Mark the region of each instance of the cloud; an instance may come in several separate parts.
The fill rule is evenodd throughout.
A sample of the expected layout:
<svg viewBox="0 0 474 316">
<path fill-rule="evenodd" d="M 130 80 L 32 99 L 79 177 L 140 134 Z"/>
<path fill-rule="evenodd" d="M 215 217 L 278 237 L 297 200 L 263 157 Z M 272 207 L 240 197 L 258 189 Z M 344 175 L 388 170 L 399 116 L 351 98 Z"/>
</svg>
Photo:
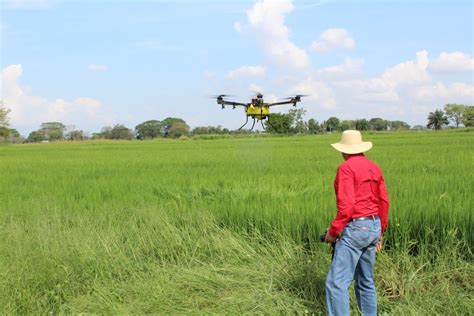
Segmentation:
<svg viewBox="0 0 474 316">
<path fill-rule="evenodd" d="M 258 41 L 267 57 L 271 62 L 280 67 L 287 67 L 300 69 L 308 66 L 310 62 L 309 58 L 305 50 L 300 48 L 289 40 L 289 30 L 285 23 L 285 15 L 291 12 L 294 8 L 292 2 L 288 0 L 275 1 L 267 0 L 259 0 L 247 13 L 248 28 L 256 35 Z M 238 22 L 237 30 L 242 30 L 243 26 Z M 236 28 L 236 23 L 233 27 Z"/>
<path fill-rule="evenodd" d="M 95 64 L 90 64 L 89 66 L 88 64 L 88 69 L 93 72 L 104 72 L 108 71 L 108 67 L 107 65 Z"/>
<path fill-rule="evenodd" d="M 326 109 L 331 109 L 336 107 L 337 103 L 336 98 L 335 100 L 333 89 L 326 83 L 322 81 L 316 80 L 312 78 L 307 78 L 294 86 L 291 90 L 294 93 L 300 94 L 304 94 L 308 95 L 306 100 L 315 102 L 322 107 Z"/>
<path fill-rule="evenodd" d="M 438 58 L 430 62 L 429 66 L 429 70 L 435 73 L 453 73 L 474 71 L 474 59 L 468 54 L 461 52 L 454 52 L 450 53 L 446 52 L 442 52 L 438 57 Z"/>
<path fill-rule="evenodd" d="M 378 77 L 352 80 L 342 80 L 331 83 L 336 87 L 341 88 L 343 94 L 350 95 L 352 99 L 357 101 L 375 103 L 387 103 L 400 102 L 402 98 L 400 95 L 401 92 L 431 82 L 431 78 L 427 70 L 427 67 L 429 63 L 427 51 L 423 50 L 416 53 L 416 59 L 403 62 L 388 68 Z"/>
<path fill-rule="evenodd" d="M 364 59 L 358 59 L 346 58 L 343 64 L 336 65 L 314 70 L 314 75 L 320 79 L 329 80 L 347 80 L 351 78 L 358 77 L 362 76 L 363 72 L 362 67 L 364 63 Z"/>
<path fill-rule="evenodd" d="M 448 86 L 441 82 L 436 83 L 438 84 L 424 86 L 419 88 L 416 94 L 416 98 L 419 100 L 438 100 L 438 102 L 455 103 L 461 103 L 474 104 L 474 84 L 458 83 L 454 83 Z"/>
<path fill-rule="evenodd" d="M 262 66 L 242 66 L 242 67 L 232 70 L 229 72 L 228 77 L 232 79 L 243 76 L 252 76 L 261 77 L 265 76 L 265 68 Z"/>
<path fill-rule="evenodd" d="M 12 126 L 17 125 L 27 127 L 30 129 L 36 129 L 42 122 L 51 121 L 61 121 L 67 123 L 78 121 L 101 119 L 97 115 L 101 107 L 101 101 L 86 97 L 78 97 L 71 101 L 60 99 L 50 100 L 40 96 L 33 95 L 24 87 L 20 85 L 20 80 L 23 73 L 23 68 L 21 64 L 17 64 L 8 66 L 1 71 L 1 79 L 2 83 L 1 88 L 0 95 L 6 106 L 12 110 L 10 114 Z"/>
<path fill-rule="evenodd" d="M 347 30 L 340 28 L 332 28 L 323 32 L 320 36 L 319 41 L 313 42 L 311 46 L 311 50 L 316 52 L 321 53 L 329 52 L 333 50 L 342 48 L 343 49 L 353 49 L 355 46 L 355 41 L 350 35 Z"/>
<path fill-rule="evenodd" d="M 382 78 L 385 82 L 395 85 L 410 85 L 430 82 L 431 78 L 427 71 L 428 63 L 429 65 L 428 52 L 425 50 L 416 53 L 416 61 L 407 61 L 396 65 L 388 69 L 383 73 Z"/>
</svg>

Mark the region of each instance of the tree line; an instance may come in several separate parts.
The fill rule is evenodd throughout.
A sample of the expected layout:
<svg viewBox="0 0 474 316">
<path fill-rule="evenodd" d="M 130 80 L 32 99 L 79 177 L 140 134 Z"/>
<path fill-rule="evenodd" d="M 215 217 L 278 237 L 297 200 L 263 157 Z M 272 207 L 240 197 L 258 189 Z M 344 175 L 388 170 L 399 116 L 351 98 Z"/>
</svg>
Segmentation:
<svg viewBox="0 0 474 316">
<path fill-rule="evenodd" d="M 103 127 L 100 131 L 89 134 L 72 126 L 67 126 L 60 122 L 46 122 L 41 124 L 39 129 L 31 132 L 25 139 L 16 129 L 10 127 L 8 115 L 11 111 L 0 102 L 0 142 L 20 143 L 27 142 L 39 142 L 65 140 L 78 141 L 88 139 L 122 139 L 126 140 L 137 139 L 142 140 L 158 138 L 173 138 L 188 137 L 196 135 L 252 133 L 247 130 L 230 130 L 221 126 L 198 126 L 191 130 L 187 123 L 182 118 L 168 117 L 162 120 L 149 120 L 136 125 L 133 130 L 122 124 Z M 379 118 L 348 120 L 341 120 L 335 116 L 321 122 L 313 118 L 304 121 L 306 110 L 299 108 L 291 109 L 286 113 L 272 113 L 269 121 L 265 121 L 266 132 L 274 134 L 316 134 L 343 131 L 349 129 L 354 129 L 362 131 L 394 131 L 411 129 L 416 130 L 428 129 L 439 130 L 452 123 L 455 128 L 462 126 L 469 127 L 474 126 L 474 106 L 468 106 L 460 104 L 446 104 L 443 110 L 437 110 L 428 114 L 426 126 L 420 125 L 411 126 L 405 122 L 397 120 L 392 121 Z"/>
</svg>

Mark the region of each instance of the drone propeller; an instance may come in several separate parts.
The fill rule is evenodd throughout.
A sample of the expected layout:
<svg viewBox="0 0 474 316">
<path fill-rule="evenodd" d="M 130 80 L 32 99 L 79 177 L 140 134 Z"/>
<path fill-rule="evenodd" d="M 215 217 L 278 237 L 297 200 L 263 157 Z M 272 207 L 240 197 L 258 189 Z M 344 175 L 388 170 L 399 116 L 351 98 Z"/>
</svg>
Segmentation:
<svg viewBox="0 0 474 316">
<path fill-rule="evenodd" d="M 226 97 L 232 97 L 232 95 L 222 94 L 218 95 L 214 95 L 208 97 L 210 98 L 217 99 L 222 99 Z"/>
<path fill-rule="evenodd" d="M 311 95 L 301 94 L 296 94 L 296 95 L 289 97 L 283 98 L 284 100 L 299 99 L 302 97 L 306 97 Z"/>
</svg>

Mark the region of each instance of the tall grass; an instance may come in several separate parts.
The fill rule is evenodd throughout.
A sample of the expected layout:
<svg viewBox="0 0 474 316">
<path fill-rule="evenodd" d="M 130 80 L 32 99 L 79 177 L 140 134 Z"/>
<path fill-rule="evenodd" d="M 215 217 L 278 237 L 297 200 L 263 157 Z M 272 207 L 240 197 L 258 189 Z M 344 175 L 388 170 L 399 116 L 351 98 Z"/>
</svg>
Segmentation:
<svg viewBox="0 0 474 316">
<path fill-rule="evenodd" d="M 0 266 L 0 305 L 5 313 L 64 312 L 125 313 L 190 313 L 198 311 L 206 313 L 276 313 L 288 311 L 324 313 L 324 278 L 330 259 L 325 247 L 316 242 L 335 214 L 335 201 L 332 184 L 336 168 L 343 158 L 328 145 L 339 140 L 340 134 L 308 137 L 248 138 L 178 141 L 163 140 L 140 142 L 95 142 L 0 146 Z M 474 275 L 472 260 L 472 221 L 474 180 L 470 171 L 473 160 L 474 132 L 377 133 L 363 135 L 375 145 L 367 156 L 382 166 L 391 200 L 390 225 L 386 238 L 386 252 L 378 257 L 377 274 L 382 310 L 396 314 L 403 311 L 446 313 L 446 308 L 461 311 L 472 307 L 472 279 Z M 443 303 L 420 307 L 426 295 L 438 299 Z"/>
</svg>

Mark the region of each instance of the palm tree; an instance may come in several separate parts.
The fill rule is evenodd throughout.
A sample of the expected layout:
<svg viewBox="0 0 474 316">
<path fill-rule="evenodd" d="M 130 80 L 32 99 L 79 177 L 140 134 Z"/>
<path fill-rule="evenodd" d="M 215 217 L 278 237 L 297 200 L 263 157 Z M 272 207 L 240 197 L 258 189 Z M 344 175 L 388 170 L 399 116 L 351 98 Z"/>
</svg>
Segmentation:
<svg viewBox="0 0 474 316">
<path fill-rule="evenodd" d="M 428 121 L 427 127 L 432 129 L 439 130 L 445 125 L 449 125 L 449 121 L 445 114 L 442 110 L 437 110 L 429 113 L 428 118 L 427 117 Z"/>
</svg>

